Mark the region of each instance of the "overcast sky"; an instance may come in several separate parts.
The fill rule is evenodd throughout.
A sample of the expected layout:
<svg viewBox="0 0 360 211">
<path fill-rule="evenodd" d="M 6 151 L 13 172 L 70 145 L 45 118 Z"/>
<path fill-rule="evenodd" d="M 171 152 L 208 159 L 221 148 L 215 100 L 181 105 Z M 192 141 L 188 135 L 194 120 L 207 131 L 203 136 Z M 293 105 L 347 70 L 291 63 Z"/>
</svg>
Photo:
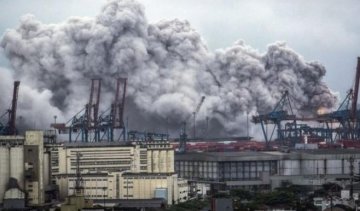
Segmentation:
<svg viewBox="0 0 360 211">
<path fill-rule="evenodd" d="M 359 0 L 339 1 L 331 1 L 327 0 L 309 1 L 300 0 L 294 1 L 279 0 L 275 1 L 266 0 L 262 1 L 219 0 L 140 0 L 144 5 L 147 18 L 149 22 L 156 22 L 162 19 L 172 19 L 176 18 L 189 21 L 193 27 L 199 32 L 211 50 L 228 47 L 240 39 L 262 52 L 266 49 L 267 45 L 276 41 L 286 41 L 288 45 L 300 54 L 307 60 L 316 60 L 325 65 L 327 72 L 325 80 L 331 89 L 340 93 L 342 97 L 353 84 L 357 58 L 360 54 L 360 23 L 358 13 L 360 9 L 360 4 Z M 59 23 L 71 16 L 96 16 L 106 0 L 65 0 L 61 1 L 55 0 L 0 0 L 0 34 L 4 33 L 6 29 L 16 27 L 21 16 L 28 13 L 32 13 L 41 21 L 45 23 Z M 5 56 L 0 51 L 0 65 L 9 67 Z"/>
</svg>

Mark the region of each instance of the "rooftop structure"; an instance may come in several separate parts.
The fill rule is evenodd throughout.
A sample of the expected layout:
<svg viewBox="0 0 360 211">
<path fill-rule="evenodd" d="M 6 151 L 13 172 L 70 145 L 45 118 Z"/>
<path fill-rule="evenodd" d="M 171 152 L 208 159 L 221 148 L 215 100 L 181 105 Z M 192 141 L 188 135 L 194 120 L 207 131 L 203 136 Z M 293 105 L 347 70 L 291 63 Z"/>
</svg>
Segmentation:
<svg viewBox="0 0 360 211">
<path fill-rule="evenodd" d="M 352 172 L 359 172 L 359 166 L 356 164 L 360 162 L 360 150 L 352 149 L 338 149 L 334 150 L 330 149 L 318 150 L 300 150 L 287 152 L 272 151 L 252 152 L 254 151 L 236 152 L 190 152 L 183 154 L 176 154 L 175 159 L 175 170 L 179 176 L 198 183 L 218 184 L 216 189 L 261 186 L 272 188 L 278 187 L 284 182 L 289 182 L 294 184 L 312 186 L 319 186 L 324 183 L 332 181 L 337 182 L 341 181 L 349 183 Z"/>
</svg>

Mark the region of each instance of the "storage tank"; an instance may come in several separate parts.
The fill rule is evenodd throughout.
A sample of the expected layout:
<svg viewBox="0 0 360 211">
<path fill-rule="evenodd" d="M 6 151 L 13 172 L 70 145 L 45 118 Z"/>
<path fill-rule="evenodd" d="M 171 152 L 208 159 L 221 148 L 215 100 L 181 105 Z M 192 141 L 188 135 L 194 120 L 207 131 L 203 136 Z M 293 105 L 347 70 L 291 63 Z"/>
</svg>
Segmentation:
<svg viewBox="0 0 360 211">
<path fill-rule="evenodd" d="M 164 150 L 159 150 L 159 161 L 158 159 L 159 165 L 159 172 L 166 172 L 166 151 Z"/>
<path fill-rule="evenodd" d="M 24 187 L 24 147 L 22 146 L 14 146 L 10 148 L 10 177 L 14 178 L 17 180 L 20 187 L 22 190 Z"/>
<path fill-rule="evenodd" d="M 44 183 L 45 186 L 50 184 L 50 164 L 49 160 L 50 158 L 49 153 L 44 153 L 44 161 L 43 159 L 44 165 L 44 169 L 43 173 Z"/>
<path fill-rule="evenodd" d="M 167 153 L 167 172 L 172 172 L 176 171 L 174 169 L 174 150 L 168 150 Z"/>
<path fill-rule="evenodd" d="M 0 146 L 0 203 L 4 202 L 3 201 L 4 195 L 6 190 L 6 186 L 8 182 L 10 174 L 9 169 L 9 163 L 10 165 L 9 159 L 10 157 L 9 152 L 9 148 L 6 146 Z"/>
<path fill-rule="evenodd" d="M 151 173 L 158 173 L 159 171 L 159 150 L 152 150 L 152 170 L 153 172 Z"/>
</svg>

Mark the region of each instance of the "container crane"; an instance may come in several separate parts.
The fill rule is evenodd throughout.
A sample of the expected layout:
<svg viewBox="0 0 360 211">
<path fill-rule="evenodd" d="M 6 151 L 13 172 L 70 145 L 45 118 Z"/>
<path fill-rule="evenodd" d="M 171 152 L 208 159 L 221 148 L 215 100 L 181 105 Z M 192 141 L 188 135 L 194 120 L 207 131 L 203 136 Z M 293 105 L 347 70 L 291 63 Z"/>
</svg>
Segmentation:
<svg viewBox="0 0 360 211">
<path fill-rule="evenodd" d="M 325 117 L 327 123 L 332 122 L 337 122 L 341 125 L 335 129 L 331 129 L 331 132 L 335 132 L 336 138 L 339 139 L 356 140 L 360 139 L 360 116 L 358 115 L 359 111 L 357 108 L 358 94 L 359 90 L 360 72 L 360 56 L 357 59 L 357 66 L 355 76 L 354 87 L 349 90 L 345 98 L 342 102 L 337 110 L 333 112 L 326 114 L 320 115 L 320 117 Z"/>
<path fill-rule="evenodd" d="M 294 122 L 295 125 L 296 123 L 296 118 L 293 112 L 289 97 L 289 95 L 288 91 L 285 91 L 282 96 L 281 98 L 270 113 L 254 116 L 253 117 L 252 121 L 256 124 L 260 123 L 261 125 L 262 130 L 266 143 L 267 148 L 273 136 L 273 134 L 276 128 L 277 128 L 277 139 L 282 141 L 286 141 L 284 140 L 285 138 L 284 131 L 282 128 L 281 122 L 285 120 L 290 120 Z M 265 127 L 268 124 L 274 124 L 273 130 L 272 131 L 270 137 L 268 136 L 267 131 Z M 286 109 L 286 105 L 288 105 L 288 109 L 290 110 L 290 114 L 284 109 Z"/>
<path fill-rule="evenodd" d="M 99 122 L 98 129 L 98 134 L 103 133 L 102 138 L 99 137 L 99 139 L 103 139 L 105 136 L 108 141 L 114 141 L 114 131 L 117 130 L 121 130 L 120 135 L 121 137 L 122 135 L 123 140 L 126 140 L 126 128 L 124 122 L 124 116 L 125 100 L 127 84 L 127 78 L 118 78 L 116 84 L 115 95 L 114 100 L 111 105 L 110 109 L 102 113 L 99 117 L 98 122 Z"/>
<path fill-rule="evenodd" d="M 69 142 L 76 141 L 81 134 L 81 141 L 84 142 L 98 141 L 96 133 L 96 129 L 98 126 L 98 114 L 100 98 L 101 86 L 101 79 L 92 79 L 91 83 L 90 96 L 88 103 L 85 106 L 85 108 L 75 115 L 67 124 L 71 122 L 69 127 Z M 94 138 L 89 137 L 90 133 L 94 133 Z M 73 135 L 77 134 L 74 140 Z"/>
</svg>

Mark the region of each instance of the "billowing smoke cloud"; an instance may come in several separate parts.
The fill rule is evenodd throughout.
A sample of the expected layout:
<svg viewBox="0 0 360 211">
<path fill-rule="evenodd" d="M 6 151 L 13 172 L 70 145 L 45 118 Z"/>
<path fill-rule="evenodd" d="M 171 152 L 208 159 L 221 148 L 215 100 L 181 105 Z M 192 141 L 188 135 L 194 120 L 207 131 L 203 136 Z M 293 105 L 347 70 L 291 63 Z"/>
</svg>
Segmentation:
<svg viewBox="0 0 360 211">
<path fill-rule="evenodd" d="M 18 96 L 17 123 L 17 128 L 19 131 L 23 131 L 26 129 L 42 129 L 46 126 L 48 127 L 53 121 L 53 116 L 61 115 L 62 112 L 57 108 L 51 105 L 52 92 L 45 89 L 41 91 L 35 89 L 25 84 L 20 83 L 20 87 Z M 13 84 L 14 78 L 10 71 L 10 70 L 0 67 L 0 75 L 1 81 L 0 86 L 0 90 L 2 90 L 0 101 L 1 115 L 5 114 L 6 110 L 11 108 L 11 104 L 13 91 Z M 3 124 L 5 124 L 7 120 L 7 114 L 2 120 L 1 118 Z"/>
<path fill-rule="evenodd" d="M 302 115 L 312 113 L 320 107 L 332 108 L 338 100 L 321 79 L 325 74 L 325 68 L 317 62 L 307 62 L 283 43 L 277 43 L 270 45 L 265 53 L 261 53 L 240 41 L 228 48 L 212 52 L 208 50 L 201 37 L 190 25 L 187 21 L 173 20 L 150 24 L 146 20 L 143 6 L 133 0 L 112 0 L 107 3 L 97 17 L 93 18 L 74 17 L 60 24 L 44 24 L 29 15 L 23 17 L 18 28 L 8 30 L 2 38 L 1 45 L 15 72 L 25 84 L 41 93 L 43 97 L 34 95 L 32 100 L 53 106 L 52 111 L 43 113 L 43 119 L 51 119 L 56 109 L 60 110 L 63 119 L 69 118 L 82 108 L 88 99 L 89 94 L 90 78 L 101 77 L 103 81 L 103 106 L 109 106 L 116 77 L 123 76 L 128 77 L 128 98 L 126 112 L 132 128 L 143 130 L 168 130 L 178 131 L 182 120 L 189 120 L 202 96 L 207 97 L 197 117 L 200 130 L 205 127 L 204 122 L 208 116 L 210 129 L 213 134 L 244 135 L 243 131 L 247 113 L 254 114 L 270 111 L 285 90 L 289 91 L 296 109 Z"/>
</svg>

